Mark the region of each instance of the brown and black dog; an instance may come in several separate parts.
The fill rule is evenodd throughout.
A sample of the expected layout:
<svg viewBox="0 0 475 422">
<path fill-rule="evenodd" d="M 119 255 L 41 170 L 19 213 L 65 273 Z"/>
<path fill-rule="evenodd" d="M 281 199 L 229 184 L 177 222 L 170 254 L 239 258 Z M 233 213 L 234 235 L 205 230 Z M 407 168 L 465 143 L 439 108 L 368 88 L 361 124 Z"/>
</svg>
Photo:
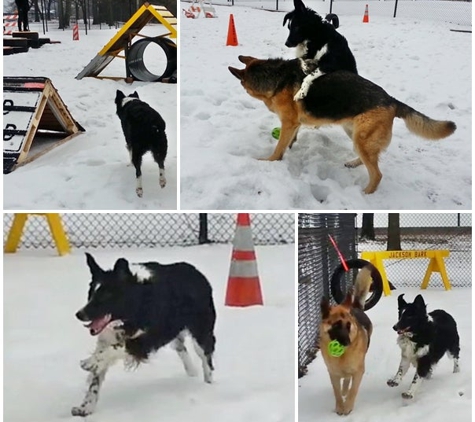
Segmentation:
<svg viewBox="0 0 475 422">
<path fill-rule="evenodd" d="M 332 307 L 327 299 L 323 299 L 321 304 L 322 320 L 320 327 L 320 335 L 319 346 L 330 376 L 336 403 L 335 412 L 340 415 L 347 415 L 353 410 L 354 404 L 365 369 L 365 357 L 369 346 L 372 329 L 372 323 L 364 311 L 364 306 L 372 281 L 371 274 L 373 266 L 369 265 L 362 268 L 359 272 L 355 282 L 354 296 L 350 291 L 342 303 Z M 346 348 L 343 354 L 339 357 L 331 356 L 328 350 L 328 345 L 332 340 L 336 340 Z"/>
<path fill-rule="evenodd" d="M 258 59 L 247 56 L 239 56 L 239 60 L 246 65 L 245 69 L 228 68 L 233 75 L 238 78 L 249 95 L 264 102 L 269 110 L 277 114 L 281 121 L 281 131 L 278 143 L 273 153 L 267 161 L 282 160 L 285 150 L 295 142 L 300 125 L 306 125 L 316 127 L 331 124 L 341 125 L 352 140 L 358 157 L 344 165 L 352 168 L 364 164 L 369 174 L 369 182 L 364 191 L 368 195 L 377 189 L 382 177 L 378 164 L 379 155 L 391 142 L 393 121 L 395 117 L 403 118 L 409 131 L 423 138 L 436 140 L 447 137 L 455 131 L 456 126 L 453 122 L 433 120 L 387 94 L 382 88 L 354 73 L 345 71 L 336 71 L 325 74 L 313 80 L 305 97 L 294 101 L 294 96 L 300 89 L 305 76 L 317 68 L 317 62 L 310 60 Z"/>
</svg>

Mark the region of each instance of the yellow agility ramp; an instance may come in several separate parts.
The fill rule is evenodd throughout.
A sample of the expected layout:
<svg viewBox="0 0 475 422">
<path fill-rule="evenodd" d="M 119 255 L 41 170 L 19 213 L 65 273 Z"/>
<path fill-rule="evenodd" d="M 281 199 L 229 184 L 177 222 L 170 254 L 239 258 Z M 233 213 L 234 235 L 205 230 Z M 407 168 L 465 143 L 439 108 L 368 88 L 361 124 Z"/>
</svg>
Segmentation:
<svg viewBox="0 0 475 422">
<path fill-rule="evenodd" d="M 381 275 L 383 283 L 383 291 L 386 296 L 391 294 L 391 292 L 384 266 L 383 260 L 388 259 L 408 259 L 427 258 L 429 259 L 429 263 L 421 285 L 421 289 L 426 289 L 429 283 L 432 273 L 436 272 L 440 273 L 445 289 L 450 290 L 451 286 L 446 269 L 444 259 L 449 256 L 449 250 L 404 250 L 402 251 L 365 251 L 361 253 L 361 258 L 371 262 L 379 271 Z"/>
<path fill-rule="evenodd" d="M 108 77 L 111 79 L 134 79 L 148 81 L 157 81 L 171 75 L 176 69 L 176 44 L 168 38 L 177 38 L 177 20 L 175 16 L 163 6 L 153 5 L 145 2 L 114 36 L 99 52 L 91 61 L 75 78 L 79 80 L 85 77 L 95 77 L 100 78 L 99 74 L 103 71 L 106 66 L 116 57 L 123 58 L 126 60 L 126 78 L 114 77 Z M 151 42 L 156 43 L 165 51 L 167 58 L 167 67 L 162 75 L 155 75 L 148 71 L 143 63 L 143 51 L 146 45 Z M 155 19 L 166 28 L 168 32 L 154 37 L 145 37 L 139 33 L 146 24 Z M 145 38 L 138 42 L 132 45 L 132 39 L 136 36 L 140 36 Z M 134 45 L 142 43 L 139 47 L 135 48 Z M 123 51 L 125 55 L 121 55 Z"/>
<path fill-rule="evenodd" d="M 5 244 L 4 251 L 6 253 L 15 253 L 19 245 L 27 220 L 31 216 L 41 216 L 46 217 L 48 225 L 58 252 L 60 256 L 70 253 L 70 246 L 59 215 L 55 213 L 16 213 Z"/>
</svg>

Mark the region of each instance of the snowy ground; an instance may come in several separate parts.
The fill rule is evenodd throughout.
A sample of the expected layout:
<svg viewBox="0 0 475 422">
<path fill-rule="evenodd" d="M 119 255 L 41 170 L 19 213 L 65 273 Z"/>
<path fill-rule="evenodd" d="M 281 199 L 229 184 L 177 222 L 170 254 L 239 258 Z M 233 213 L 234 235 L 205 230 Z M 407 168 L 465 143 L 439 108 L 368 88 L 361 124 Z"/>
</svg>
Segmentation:
<svg viewBox="0 0 475 422">
<path fill-rule="evenodd" d="M 241 54 L 262 58 L 277 57 L 293 58 L 296 52 L 283 46 L 289 30 L 281 25 L 284 14 L 249 8 L 216 6 L 218 19 L 181 19 L 181 70 L 181 208 L 187 209 L 471 209 L 471 54 L 471 38 L 469 34 L 450 32 L 454 24 L 413 18 L 372 17 L 369 24 L 362 24 L 362 12 L 351 16 L 340 16 L 340 32 L 346 37 L 355 56 L 360 74 L 386 89 L 391 95 L 433 118 L 454 120 L 458 128 L 454 135 L 438 142 L 422 140 L 409 133 L 402 121 L 395 121 L 392 143 L 381 159 L 382 182 L 375 194 L 367 196 L 361 192 L 368 179 L 365 168 L 347 169 L 342 166 L 344 162 L 354 157 L 351 143 L 341 128 L 302 129 L 298 141 L 281 162 L 264 162 L 256 160 L 270 155 L 276 143 L 271 136 L 271 129 L 279 125 L 279 120 L 261 102 L 248 96 L 239 83 L 228 71 L 227 66 L 243 67 L 236 57 Z M 234 17 L 239 47 L 225 46 L 230 12 Z M 188 8 L 190 3 L 182 3 L 182 8 Z"/>
<path fill-rule="evenodd" d="M 32 49 L 27 53 L 5 56 L 3 60 L 3 75 L 8 76 L 42 76 L 50 78 L 74 118 L 86 129 L 85 133 L 78 136 L 32 162 L 4 176 L 4 209 L 79 209 L 88 210 L 111 209 L 177 209 L 177 84 L 135 82 L 130 85 L 123 81 L 103 80 L 93 78 L 75 79 L 76 75 L 89 63 L 118 31 L 102 25 L 102 29 L 94 28 L 86 35 L 81 29 L 79 41 L 72 41 L 72 29 L 64 31 L 56 29 L 58 24 L 50 23 L 46 36 L 62 44 L 47 44 L 38 49 Z M 167 124 L 169 149 L 165 165 L 166 169 L 167 185 L 163 190 L 159 186 L 158 168 L 151 155 L 145 156 L 142 168 L 144 195 L 142 199 L 135 195 L 135 172 L 133 166 L 128 167 L 129 158 L 114 102 L 117 88 L 122 90 L 126 95 L 136 90 L 141 98 L 161 113 Z M 125 65 L 123 59 L 116 59 L 100 75 L 125 77 Z M 160 68 L 160 51 L 153 58 L 149 55 L 155 49 L 149 46 L 145 52 L 145 64 L 156 73 Z M 161 24 L 145 27 L 141 34 L 158 35 L 166 32 Z M 44 36 L 38 24 L 30 23 L 30 29 L 40 31 L 40 36 Z"/>
<path fill-rule="evenodd" d="M 455 288 L 449 292 L 438 288 L 431 288 L 422 292 L 417 288 L 401 288 L 394 291 L 391 296 L 383 297 L 377 305 L 368 312 L 374 327 L 371 343 L 366 359 L 366 369 L 353 412 L 344 420 L 348 422 L 379 422 L 383 420 L 388 422 L 429 420 L 433 422 L 444 422 L 451 420 L 467 422 L 471 420 L 472 392 L 472 356 L 471 288 Z M 408 389 L 414 375 L 414 368 L 410 369 L 400 386 L 391 388 L 386 385 L 386 381 L 396 373 L 400 360 L 400 350 L 396 343 L 397 334 L 391 328 L 397 320 L 397 296 L 405 292 L 405 300 L 412 301 L 417 294 L 422 293 L 428 307 L 428 310 L 443 309 L 453 315 L 457 323 L 461 340 L 460 373 L 452 374 L 453 362 L 444 356 L 435 369 L 431 380 L 423 383 L 415 399 L 409 402 L 403 401 L 400 394 Z M 317 420 L 324 422 L 341 421 L 341 417 L 334 413 L 334 398 L 326 367 L 321 356 L 317 355 L 316 359 L 310 364 L 308 374 L 298 381 L 298 406 L 299 422 L 309 422 Z"/>
<path fill-rule="evenodd" d="M 217 345 L 215 357 L 215 384 L 207 385 L 199 378 L 187 378 L 175 352 L 168 347 L 160 350 L 151 361 L 134 372 L 126 373 L 119 364 L 110 370 L 95 414 L 87 418 L 89 422 L 174 421 L 195 420 L 240 422 L 247 420 L 282 422 L 294 421 L 295 340 L 294 245 L 255 247 L 265 305 L 261 307 L 231 308 L 223 306 L 231 253 L 230 244 L 197 247 L 90 251 L 104 268 L 111 267 L 117 258 L 125 256 L 132 262 L 155 260 L 165 263 L 184 260 L 196 265 L 209 279 L 213 287 L 218 316 L 216 329 Z M 71 256 L 56 257 L 53 251 L 24 251 L 4 257 L 4 420 L 10 422 L 42 422 L 79 421 L 70 415 L 70 407 L 79 404 L 83 397 L 86 376 L 77 363 L 94 348 L 94 340 L 74 317 L 75 312 L 85 303 L 89 276 L 83 252 L 76 250 Z M 192 353 L 192 358 L 197 366 L 198 358 Z"/>
</svg>

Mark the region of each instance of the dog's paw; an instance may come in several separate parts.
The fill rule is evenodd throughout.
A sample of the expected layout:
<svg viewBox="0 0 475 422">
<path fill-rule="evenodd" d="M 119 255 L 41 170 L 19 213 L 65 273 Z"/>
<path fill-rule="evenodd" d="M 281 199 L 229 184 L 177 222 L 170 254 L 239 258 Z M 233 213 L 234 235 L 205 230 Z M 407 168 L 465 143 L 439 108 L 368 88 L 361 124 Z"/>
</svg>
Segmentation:
<svg viewBox="0 0 475 422">
<path fill-rule="evenodd" d="M 136 188 L 136 193 L 139 198 L 142 198 L 143 194 L 143 189 L 141 188 Z"/>
<path fill-rule="evenodd" d="M 408 392 L 404 392 L 401 394 L 402 398 L 407 399 L 413 399 L 413 397 L 414 397 L 412 393 Z"/>
<path fill-rule="evenodd" d="M 301 89 L 294 95 L 293 100 L 296 102 L 303 99 L 305 96 L 305 92 Z"/>
<path fill-rule="evenodd" d="M 387 385 L 391 387 L 394 387 L 399 385 L 399 382 L 394 379 L 391 379 L 387 380 Z"/>
<path fill-rule="evenodd" d="M 161 188 L 164 188 L 166 185 L 166 178 L 164 177 L 160 177 L 159 182 Z"/>
<path fill-rule="evenodd" d="M 84 417 L 89 415 L 92 414 L 92 411 L 83 406 L 80 406 L 76 407 L 76 406 L 71 409 L 71 414 L 74 416 L 79 416 Z"/>
<path fill-rule="evenodd" d="M 97 372 L 98 368 L 97 362 L 93 356 L 89 357 L 80 361 L 80 367 L 84 370 L 88 372 Z"/>
</svg>

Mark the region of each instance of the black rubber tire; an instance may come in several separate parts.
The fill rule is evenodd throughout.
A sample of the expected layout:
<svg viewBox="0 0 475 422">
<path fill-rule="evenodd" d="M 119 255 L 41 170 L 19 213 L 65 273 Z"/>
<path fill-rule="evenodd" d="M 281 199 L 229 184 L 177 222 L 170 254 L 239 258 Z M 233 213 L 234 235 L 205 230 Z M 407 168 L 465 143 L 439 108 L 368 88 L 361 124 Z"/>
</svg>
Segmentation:
<svg viewBox="0 0 475 422">
<path fill-rule="evenodd" d="M 335 29 L 339 28 L 339 19 L 337 15 L 332 13 L 325 15 L 325 20 L 331 23 Z"/>
<path fill-rule="evenodd" d="M 150 82 L 157 82 L 172 75 L 177 68 L 177 47 L 175 43 L 168 38 L 160 37 L 148 37 L 150 38 L 145 38 L 132 44 L 127 55 L 127 62 L 130 73 L 136 80 Z M 162 75 L 156 75 L 150 72 L 146 67 L 143 58 L 144 50 L 150 43 L 154 43 L 160 46 L 165 52 L 167 60 L 167 65 Z"/>
<path fill-rule="evenodd" d="M 372 285 L 370 289 L 370 294 L 365 303 L 365 310 L 369 310 L 377 304 L 381 298 L 383 291 L 382 277 L 378 269 L 369 262 L 362 259 L 351 259 L 346 261 L 347 266 L 351 269 L 355 268 L 360 269 L 366 266 L 371 266 L 371 274 L 373 281 Z M 341 278 L 346 271 L 341 263 L 334 271 L 331 278 L 330 287 L 332 296 L 337 303 L 341 303 L 344 299 L 345 295 L 341 289 L 340 284 Z"/>
</svg>

